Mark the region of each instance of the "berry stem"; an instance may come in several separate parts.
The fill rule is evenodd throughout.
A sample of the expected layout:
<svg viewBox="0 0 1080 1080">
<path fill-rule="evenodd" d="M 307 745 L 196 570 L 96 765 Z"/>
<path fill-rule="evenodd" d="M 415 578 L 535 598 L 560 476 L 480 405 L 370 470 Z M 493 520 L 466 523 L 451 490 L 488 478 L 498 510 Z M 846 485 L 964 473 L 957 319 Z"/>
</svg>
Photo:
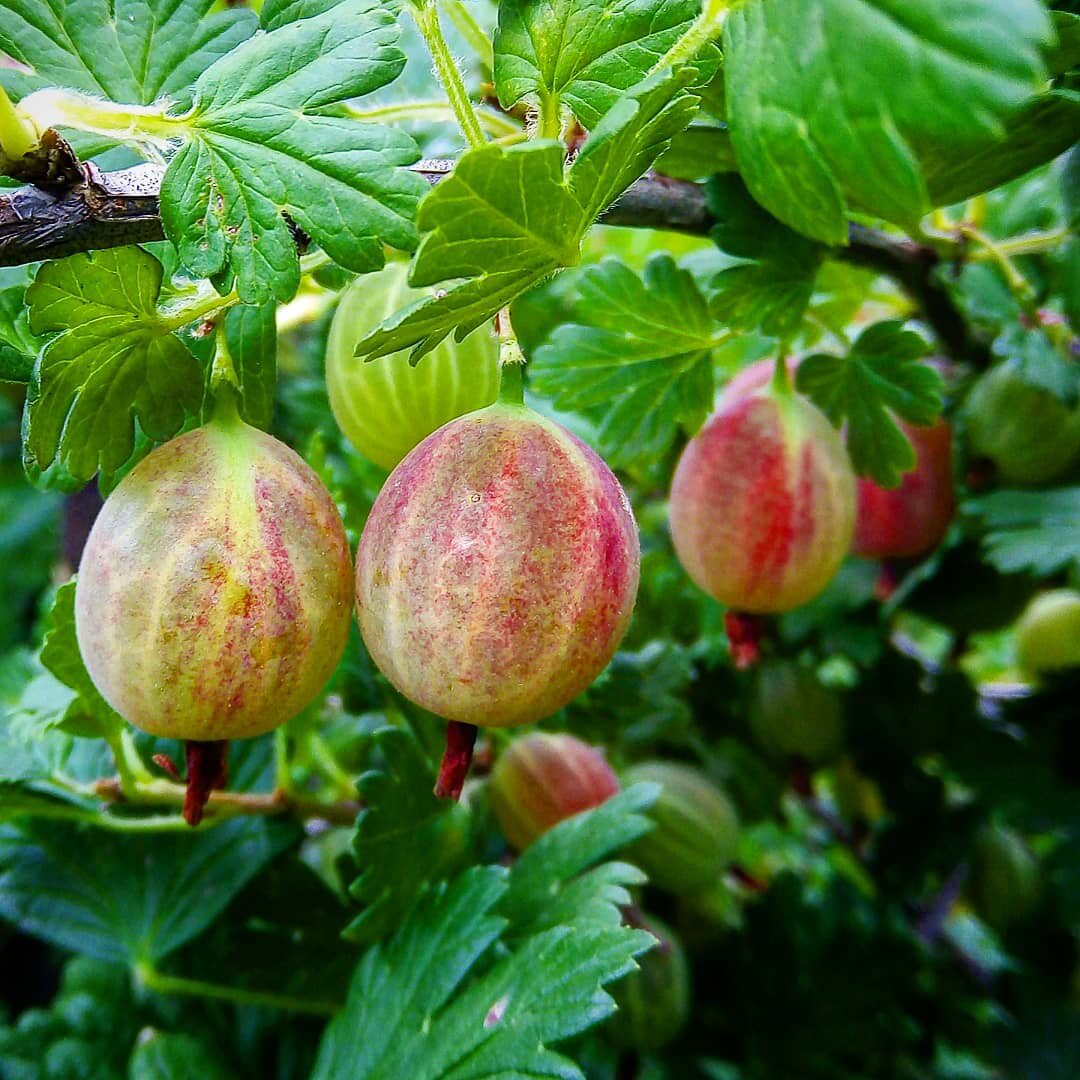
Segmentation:
<svg viewBox="0 0 1080 1080">
<path fill-rule="evenodd" d="M 732 658 L 736 669 L 745 670 L 755 665 L 761 658 L 761 642 L 764 635 L 764 622 L 761 616 L 748 613 L 729 610 L 725 615 L 725 630 L 727 634 Z"/>
<path fill-rule="evenodd" d="M 445 9 L 451 21 L 481 62 L 490 72 L 493 68 L 494 59 L 492 42 L 472 14 L 460 0 L 445 0 Z"/>
<path fill-rule="evenodd" d="M 478 730 L 476 726 L 451 720 L 446 727 L 446 745 L 434 791 L 437 798 L 449 798 L 455 801 L 459 800 L 471 763 Z"/>
<path fill-rule="evenodd" d="M 185 755 L 187 767 L 187 786 L 182 815 L 189 825 L 196 826 L 201 822 L 211 791 L 224 789 L 227 784 L 227 763 L 228 741 L 201 742 L 190 740 L 185 743 Z"/>
<path fill-rule="evenodd" d="M 436 0 L 421 0 L 413 5 L 412 12 L 418 28 L 424 39 L 461 130 L 470 149 L 485 146 L 486 140 L 470 100 L 459 69 L 450 51 L 442 31 Z"/>
</svg>

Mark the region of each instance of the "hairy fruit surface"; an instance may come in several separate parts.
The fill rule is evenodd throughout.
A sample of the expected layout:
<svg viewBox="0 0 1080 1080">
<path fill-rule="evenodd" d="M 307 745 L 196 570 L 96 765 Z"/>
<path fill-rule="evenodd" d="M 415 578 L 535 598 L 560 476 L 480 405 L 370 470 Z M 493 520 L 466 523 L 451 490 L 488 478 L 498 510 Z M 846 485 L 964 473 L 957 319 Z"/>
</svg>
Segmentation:
<svg viewBox="0 0 1080 1080">
<path fill-rule="evenodd" d="M 347 639 L 352 593 L 348 543 L 336 507 L 315 473 L 288 446 L 232 416 L 169 441 L 140 462 L 110 495 L 91 532 L 82 558 L 76 591 L 76 627 L 80 649 L 92 679 L 107 701 L 132 724 L 156 736 L 204 742 L 251 737 L 272 729 L 303 710 L 333 673 Z"/>
<path fill-rule="evenodd" d="M 364 457 L 387 470 L 393 469 L 404 456 L 432 432 L 451 420 L 495 402 L 500 384 L 497 341 L 487 327 L 478 328 L 459 343 L 449 336 L 414 365 L 409 363 L 407 350 L 369 360 L 354 355 L 355 344 L 386 318 L 426 294 L 407 285 L 408 263 L 392 262 L 379 272 L 356 278 L 343 293 L 331 325 L 326 354 L 326 380 L 331 409 L 342 432 Z"/>
<path fill-rule="evenodd" d="M 850 548 L 855 518 L 855 481 L 850 462 L 838 434 L 815 406 L 801 396 L 764 389 L 728 399 L 684 449 L 673 479 L 670 504 L 671 530 L 678 557 L 692 579 L 715 599 L 737 610 L 761 614 L 787 611 L 815 597 L 832 578 Z"/>
<path fill-rule="evenodd" d="M 599 805 L 619 791 L 618 778 L 600 750 L 567 734 L 534 733 L 516 739 L 498 758 L 491 777 L 490 796 L 493 813 L 505 837 L 516 850 L 523 850 L 544 833 L 565 819 Z"/>
<path fill-rule="evenodd" d="M 498 404 L 457 419 L 428 437 L 393 471 L 375 503 L 364 530 L 357 557 L 357 609 L 362 636 L 377 666 L 407 698 L 450 721 L 489 727 L 517 726 L 550 715 L 587 687 L 609 662 L 628 626 L 638 585 L 640 543 L 629 502 L 612 472 L 594 452 L 565 429 L 522 406 Z"/>
<path fill-rule="evenodd" d="M 916 426 L 900 420 L 899 425 L 911 443 L 917 458 L 915 467 L 904 475 L 896 488 L 884 488 L 865 476 L 858 479 L 856 530 L 853 549 L 855 554 L 874 559 L 914 558 L 927 554 L 940 544 L 955 514 L 952 461 L 952 431 L 950 423 L 942 419 L 932 426 Z"/>
<path fill-rule="evenodd" d="M 627 850 L 627 857 L 647 873 L 652 884 L 675 894 L 689 893 L 714 883 L 734 856 L 739 834 L 739 821 L 734 807 L 725 792 L 698 769 L 678 763 L 656 761 L 638 764 L 625 771 L 622 777 L 625 787 L 642 781 L 660 784 L 661 791 L 649 814 L 656 826 Z"/>
</svg>

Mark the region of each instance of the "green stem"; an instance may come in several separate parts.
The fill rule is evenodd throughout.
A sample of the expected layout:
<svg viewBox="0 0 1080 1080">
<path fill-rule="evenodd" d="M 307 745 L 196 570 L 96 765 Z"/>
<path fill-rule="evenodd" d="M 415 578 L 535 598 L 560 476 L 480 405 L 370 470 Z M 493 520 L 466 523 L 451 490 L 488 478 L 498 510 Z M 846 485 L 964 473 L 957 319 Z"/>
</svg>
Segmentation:
<svg viewBox="0 0 1080 1080">
<path fill-rule="evenodd" d="M 226 411 L 235 411 L 236 398 L 240 395 L 241 390 L 239 381 L 228 345 L 225 320 L 220 320 L 215 331 L 215 351 L 210 376 L 210 389 L 220 403 L 224 402 Z"/>
<path fill-rule="evenodd" d="M 40 133 L 51 127 L 64 126 L 109 137 L 136 146 L 150 144 L 166 150 L 174 139 L 181 134 L 187 123 L 184 117 L 169 117 L 160 106 L 118 105 L 69 90 L 45 89 L 29 95 L 19 103 L 19 114 Z"/>
<path fill-rule="evenodd" d="M 524 406 L 524 394 L 523 365 L 518 363 L 511 363 L 501 367 L 501 379 L 499 395 L 500 404 L 519 406 Z"/>
<path fill-rule="evenodd" d="M 192 996 L 229 1002 L 240 1005 L 252 1005 L 288 1011 L 327 1016 L 335 1014 L 341 1007 L 340 1003 L 221 985 L 199 980 L 163 974 L 150 963 L 145 962 L 135 965 L 135 974 L 140 984 L 146 989 L 156 993 Z"/>
<path fill-rule="evenodd" d="M 15 108 L 3 86 L 0 84 L 0 158 L 6 158 L 16 162 L 35 148 L 37 142 L 16 112 Z"/>
<path fill-rule="evenodd" d="M 175 332 L 192 323 L 210 318 L 214 318 L 227 309 L 239 303 L 239 297 L 235 290 L 223 296 L 207 284 L 201 284 L 193 299 L 163 310 L 159 312 L 159 319 L 164 329 L 170 332 Z"/>
<path fill-rule="evenodd" d="M 703 11 L 686 32 L 677 40 L 663 57 L 652 68 L 653 73 L 666 67 L 675 68 L 694 60 L 705 45 L 719 36 L 722 31 L 731 0 L 705 0 Z"/>
<path fill-rule="evenodd" d="M 121 791 L 126 799 L 134 797 L 141 784 L 152 779 L 141 759 L 130 733 L 124 729 L 105 731 L 103 736 L 112 754 L 119 778 Z"/>
<path fill-rule="evenodd" d="M 307 737 L 307 746 L 312 760 L 337 789 L 337 794 L 345 798 L 356 798 L 357 786 L 353 779 L 341 766 L 325 741 L 319 734 L 312 732 Z"/>
<path fill-rule="evenodd" d="M 469 97 L 460 72 L 448 47 L 442 31 L 436 0 L 422 0 L 412 8 L 417 26 L 424 38 L 460 128 L 469 147 L 473 149 L 485 145 L 485 138 Z"/>
<path fill-rule="evenodd" d="M 546 93 L 541 93 L 539 105 L 539 118 L 537 133 L 540 138 L 560 139 L 562 134 L 562 122 L 558 99 Z"/>
<path fill-rule="evenodd" d="M 771 384 L 772 391 L 777 394 L 786 395 L 791 393 L 793 388 L 787 363 L 787 357 L 789 350 L 788 343 L 783 341 L 776 359 Z"/>
<path fill-rule="evenodd" d="M 961 230 L 963 236 L 976 243 L 985 253 L 986 258 L 996 263 L 1001 270 L 1007 285 L 1022 307 L 1033 315 L 1035 293 L 1034 289 L 1012 260 L 1012 253 L 1005 250 L 1003 246 L 977 228 L 966 227 Z"/>
<path fill-rule="evenodd" d="M 351 118 L 366 122 L 389 124 L 418 119 L 455 120 L 456 114 L 448 101 L 411 102 L 368 109 L 347 108 Z M 496 138 L 508 138 L 524 135 L 523 128 L 510 116 L 490 109 L 479 107 L 474 110 L 477 119 L 483 129 Z"/>
<path fill-rule="evenodd" d="M 1057 230 L 1035 231 L 995 243 L 996 256 L 985 250 L 973 253 L 971 257 L 974 262 L 982 258 L 994 258 L 1002 255 L 1011 258 L 1024 255 L 1038 254 L 1055 249 L 1072 235 L 1069 229 L 1058 229 Z"/>
<path fill-rule="evenodd" d="M 460 0 L 445 0 L 444 6 L 451 21 L 481 62 L 489 71 L 493 70 L 494 60 L 492 43 L 481 26 Z"/>
<path fill-rule="evenodd" d="M 504 404 L 520 406 L 524 405 L 524 387 L 523 374 L 525 363 L 525 358 L 512 326 L 509 307 L 499 310 L 495 318 L 495 328 L 499 341 L 500 381 L 499 401 Z"/>
<path fill-rule="evenodd" d="M 288 736 L 283 727 L 278 727 L 274 732 L 275 781 L 277 790 L 287 793 L 292 791 L 292 779 L 288 748 Z"/>
</svg>

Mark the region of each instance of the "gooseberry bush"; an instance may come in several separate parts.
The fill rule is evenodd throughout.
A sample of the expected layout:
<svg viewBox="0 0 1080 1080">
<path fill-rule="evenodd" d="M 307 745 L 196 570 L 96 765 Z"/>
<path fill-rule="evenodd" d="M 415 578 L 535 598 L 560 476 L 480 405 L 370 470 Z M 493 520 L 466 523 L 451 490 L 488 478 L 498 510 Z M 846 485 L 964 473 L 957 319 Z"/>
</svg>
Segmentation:
<svg viewBox="0 0 1080 1080">
<path fill-rule="evenodd" d="M 159 0 L 0 0 L 0 1070 L 0 1080 L 275 1077 L 332 1080 L 511 1077 L 974 1080 L 1080 1076 L 1080 240 L 1080 16 L 1071 0 Z"/>
</svg>

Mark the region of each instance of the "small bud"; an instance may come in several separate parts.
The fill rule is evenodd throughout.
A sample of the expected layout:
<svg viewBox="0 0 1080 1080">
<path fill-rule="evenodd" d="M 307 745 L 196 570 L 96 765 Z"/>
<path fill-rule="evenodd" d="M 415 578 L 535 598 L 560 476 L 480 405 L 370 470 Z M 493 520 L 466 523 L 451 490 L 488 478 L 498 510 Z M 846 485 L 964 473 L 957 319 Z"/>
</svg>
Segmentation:
<svg viewBox="0 0 1080 1080">
<path fill-rule="evenodd" d="M 690 893 L 710 884 L 719 877 L 733 857 L 738 840 L 739 824 L 735 809 L 726 794 L 698 769 L 681 764 L 655 761 L 636 765 L 623 774 L 625 786 L 640 782 L 653 782 L 661 785 L 661 792 L 649 815 L 655 823 L 654 829 L 639 840 L 625 854 L 647 873 L 652 884 L 675 894 Z"/>
<path fill-rule="evenodd" d="M 659 944 L 637 959 L 639 968 L 622 979 L 610 989 L 618 1010 L 605 1027 L 608 1038 L 618 1047 L 644 1052 L 652 1052 L 660 1049 L 678 1037 L 687 1022 L 690 1009 L 690 979 L 685 953 L 674 932 L 657 919 L 642 919 L 642 927 L 658 939 Z"/>
<path fill-rule="evenodd" d="M 619 790 L 618 778 L 599 750 L 571 736 L 563 734 L 534 733 L 516 739 L 499 758 L 492 773 L 490 791 L 492 808 L 498 824 L 511 845 L 520 851 L 561 821 L 604 802 Z"/>
<path fill-rule="evenodd" d="M 836 756 L 843 744 L 843 719 L 840 701 L 836 695 L 822 684 L 811 670 L 791 661 L 774 661 L 762 665 L 757 672 L 750 703 L 750 727 L 761 748 L 770 756 L 781 761 L 800 758 L 812 765 L 825 764 Z"/>
</svg>

